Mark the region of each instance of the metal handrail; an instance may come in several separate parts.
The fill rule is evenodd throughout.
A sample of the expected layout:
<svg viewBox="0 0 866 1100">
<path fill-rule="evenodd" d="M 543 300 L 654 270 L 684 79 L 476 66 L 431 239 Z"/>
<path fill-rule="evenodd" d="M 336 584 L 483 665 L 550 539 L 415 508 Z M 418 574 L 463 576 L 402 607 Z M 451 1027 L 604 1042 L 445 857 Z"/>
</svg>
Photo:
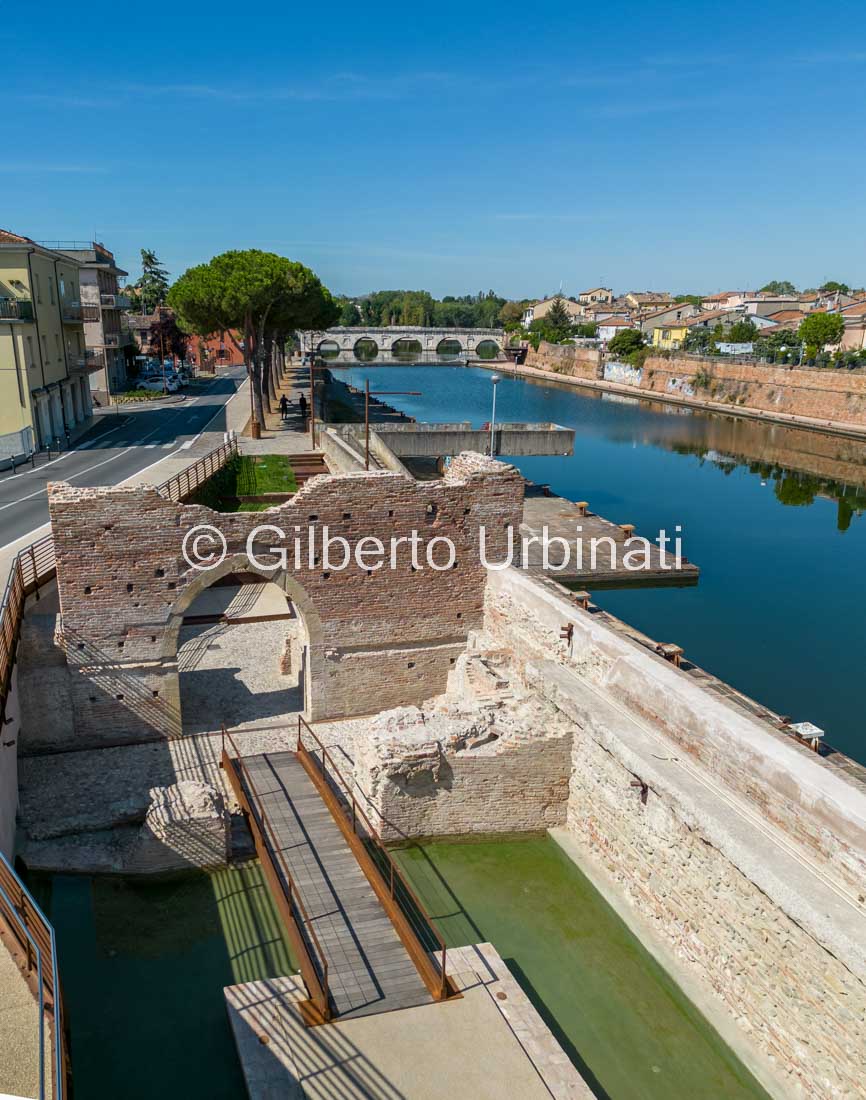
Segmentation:
<svg viewBox="0 0 866 1100">
<path fill-rule="evenodd" d="M 22 549 L 13 560 L 0 606 L 0 718 L 4 712 L 9 690 L 26 597 L 54 576 L 56 572 L 53 537 L 49 534 Z"/>
<path fill-rule="evenodd" d="M 366 827 L 368 837 L 385 859 L 388 867 L 388 877 L 378 868 L 382 877 L 388 884 L 391 898 L 398 904 L 394 888 L 398 884 L 409 898 L 441 951 L 440 976 L 443 996 L 447 989 L 447 974 L 446 970 L 447 946 L 424 906 L 396 863 L 362 807 L 358 804 L 353 787 L 343 776 L 330 753 L 303 717 L 298 714 L 298 752 L 305 754 L 319 765 L 317 758 L 303 743 L 304 729 L 308 733 L 320 750 L 322 776 L 326 776 L 326 765 L 330 764 L 331 772 L 335 775 L 345 792 L 345 796 L 351 800 L 351 829 L 361 840 L 365 838 L 358 833 L 357 823 L 359 816 Z M 414 920 L 410 924 L 419 944 L 427 951 Z M 384 817 L 378 809 L 365 799 L 384 822 Z M 344 807 L 348 819 L 348 807 Z"/>
<path fill-rule="evenodd" d="M 233 436 L 228 441 L 221 444 L 169 479 L 155 487 L 160 494 L 175 502 L 179 502 L 200 486 L 225 465 L 231 457 L 237 455 L 239 451 L 237 439 Z"/>
<path fill-rule="evenodd" d="M 27 942 L 27 954 L 28 972 L 32 970 L 31 949 L 35 954 L 38 988 L 39 1074 L 39 1100 L 49 1100 L 46 1088 L 45 1043 L 45 991 L 49 992 L 54 1023 L 52 1038 L 54 1093 L 56 1100 L 65 1100 L 66 1091 L 64 1026 L 58 972 L 55 932 L 53 928 L 2 852 L 0 852 L 0 872 L 5 871 L 15 883 L 21 900 L 17 906 L 0 881 L 0 911 L 9 922 L 14 935 L 16 925 Z M 50 959 L 50 973 L 46 975 L 42 947 L 36 930 L 47 943 Z M 35 926 L 32 931 L 28 920 L 27 909 Z"/>
<path fill-rule="evenodd" d="M 287 900 L 290 906 L 294 905 L 299 912 L 304 926 L 307 930 L 318 957 L 318 966 L 321 971 L 321 991 L 323 1002 L 322 1009 L 327 1011 L 329 995 L 328 962 L 300 894 L 287 865 L 283 854 L 277 842 L 277 837 L 263 804 L 261 797 L 245 764 L 237 744 L 223 725 L 222 730 L 222 753 L 231 762 L 237 766 L 252 797 L 256 811 L 263 825 L 270 848 L 278 862 L 288 890 Z M 226 740 L 235 754 L 235 761 L 231 760 L 225 749 Z M 317 963 L 308 952 L 309 960 L 315 972 Z"/>
</svg>

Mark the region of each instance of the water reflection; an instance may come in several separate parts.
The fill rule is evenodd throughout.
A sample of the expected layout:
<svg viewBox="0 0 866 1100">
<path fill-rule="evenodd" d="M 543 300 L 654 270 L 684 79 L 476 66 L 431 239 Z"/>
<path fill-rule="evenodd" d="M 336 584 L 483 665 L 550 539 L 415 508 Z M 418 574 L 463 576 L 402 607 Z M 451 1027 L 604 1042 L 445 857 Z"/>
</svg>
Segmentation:
<svg viewBox="0 0 866 1100">
<path fill-rule="evenodd" d="M 523 475 L 572 500 L 589 500 L 593 509 L 615 522 L 636 524 L 637 531 L 650 537 L 681 524 L 685 554 L 702 568 L 700 583 L 692 588 L 607 591 L 598 595 L 601 606 L 655 638 L 683 645 L 689 658 L 777 712 L 814 722 L 827 731 L 827 742 L 858 759 L 866 761 L 866 736 L 862 727 L 860 694 L 866 590 L 862 577 L 866 550 L 866 523 L 857 521 L 866 509 L 866 444 L 805 429 L 682 408 L 645 398 L 618 398 L 560 383 L 530 381 L 515 375 L 503 364 L 497 395 L 497 417 L 504 420 L 559 423 L 575 429 L 574 456 L 514 458 Z M 408 415 L 434 423 L 468 419 L 478 428 L 491 417 L 492 390 L 490 370 L 453 365 L 378 366 L 355 365 L 339 375 L 362 388 L 366 377 L 381 388 L 422 391 L 419 397 L 401 397 L 397 403 Z"/>
</svg>

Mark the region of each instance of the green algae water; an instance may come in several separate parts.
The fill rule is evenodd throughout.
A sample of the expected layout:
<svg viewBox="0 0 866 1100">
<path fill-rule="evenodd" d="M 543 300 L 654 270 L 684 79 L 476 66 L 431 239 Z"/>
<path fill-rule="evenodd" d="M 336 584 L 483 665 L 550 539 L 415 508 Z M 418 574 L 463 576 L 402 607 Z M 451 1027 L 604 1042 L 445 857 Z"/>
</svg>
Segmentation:
<svg viewBox="0 0 866 1100">
<path fill-rule="evenodd" d="M 31 876 L 31 886 L 55 925 L 69 1030 L 75 1100 L 149 1100 L 156 1095 L 194 1100 L 237 1100 L 247 1094 L 224 1004 L 224 986 L 294 973 L 296 968 L 257 862 L 239 868 L 160 881 L 113 877 Z M 535 838 L 436 843 L 398 850 L 397 857 L 450 946 L 491 941 L 600 1100 L 768 1100 L 767 1095 L 553 840 Z"/>
<path fill-rule="evenodd" d="M 228 985 L 296 972 L 258 863 L 250 863 L 240 868 L 157 881 L 113 877 L 31 876 L 32 886 L 55 927 L 70 1039 L 74 1100 L 151 1100 L 156 1096 L 234 1100 L 247 1095 L 221 991 Z"/>
<path fill-rule="evenodd" d="M 438 842 L 398 850 L 395 854 L 449 947 L 491 941 L 597 1097 L 627 1100 L 769 1100 L 768 1095 L 558 845 L 550 837 L 462 842 Z"/>
</svg>

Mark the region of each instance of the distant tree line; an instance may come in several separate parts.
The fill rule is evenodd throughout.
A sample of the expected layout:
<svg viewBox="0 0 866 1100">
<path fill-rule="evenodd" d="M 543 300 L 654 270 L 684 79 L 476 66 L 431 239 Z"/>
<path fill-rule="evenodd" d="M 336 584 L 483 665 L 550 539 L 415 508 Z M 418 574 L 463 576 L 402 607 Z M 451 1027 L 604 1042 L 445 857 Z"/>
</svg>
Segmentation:
<svg viewBox="0 0 866 1100">
<path fill-rule="evenodd" d="M 341 297 L 336 300 L 340 311 L 339 324 L 347 326 L 368 325 L 372 327 L 408 326 L 452 328 L 493 328 L 502 327 L 510 322 L 519 322 L 524 308 L 522 303 L 511 302 L 490 290 L 473 295 L 451 296 L 436 299 L 429 292 L 421 290 L 396 290 L 392 291 L 378 291 L 355 298 Z"/>
</svg>

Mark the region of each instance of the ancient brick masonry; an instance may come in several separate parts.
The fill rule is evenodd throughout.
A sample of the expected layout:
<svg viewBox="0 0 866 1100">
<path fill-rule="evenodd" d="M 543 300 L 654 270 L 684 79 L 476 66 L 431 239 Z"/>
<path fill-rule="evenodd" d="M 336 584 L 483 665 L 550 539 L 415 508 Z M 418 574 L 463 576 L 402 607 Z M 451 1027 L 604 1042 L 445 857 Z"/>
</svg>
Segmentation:
<svg viewBox="0 0 866 1100">
<path fill-rule="evenodd" d="M 464 647 L 467 633 L 481 625 L 486 574 L 479 555 L 479 528 L 485 527 L 490 560 L 503 557 L 508 527 L 520 523 L 523 483 L 515 468 L 475 454 L 458 455 L 443 480 L 421 483 L 397 474 L 381 472 L 314 477 L 287 503 L 266 513 L 218 514 L 203 506 L 172 503 L 150 487 L 77 488 L 61 482 L 49 485 L 49 504 L 56 550 L 63 634 L 70 671 L 77 734 L 90 744 L 179 735 L 181 726 L 177 665 L 177 638 L 185 609 L 201 591 L 227 572 L 251 568 L 246 555 L 247 536 L 259 525 L 270 522 L 286 533 L 286 540 L 269 531 L 256 546 L 256 555 L 274 567 L 253 569 L 282 586 L 296 606 L 306 630 L 305 680 L 307 713 L 313 720 L 368 713 L 426 698 L 443 690 L 448 671 Z M 342 535 L 353 548 L 361 538 L 376 537 L 389 548 L 391 538 L 408 538 L 416 529 L 421 537 L 419 572 L 413 568 L 408 543 L 397 548 L 397 568 L 323 570 L 320 537 L 326 525 L 331 537 Z M 196 571 L 183 559 L 182 542 L 190 528 L 208 523 L 224 533 L 229 551 L 221 566 L 209 571 Z M 424 556 L 428 539 L 449 538 L 457 551 L 452 569 L 432 571 Z M 305 543 L 310 527 L 318 533 L 313 565 L 303 556 L 296 569 L 291 541 L 299 532 Z M 276 544 L 290 549 L 289 568 L 284 571 L 268 549 Z M 446 561 L 445 546 L 439 546 L 434 559 Z M 280 654 L 263 654 L 263 660 L 279 661 Z"/>
</svg>

